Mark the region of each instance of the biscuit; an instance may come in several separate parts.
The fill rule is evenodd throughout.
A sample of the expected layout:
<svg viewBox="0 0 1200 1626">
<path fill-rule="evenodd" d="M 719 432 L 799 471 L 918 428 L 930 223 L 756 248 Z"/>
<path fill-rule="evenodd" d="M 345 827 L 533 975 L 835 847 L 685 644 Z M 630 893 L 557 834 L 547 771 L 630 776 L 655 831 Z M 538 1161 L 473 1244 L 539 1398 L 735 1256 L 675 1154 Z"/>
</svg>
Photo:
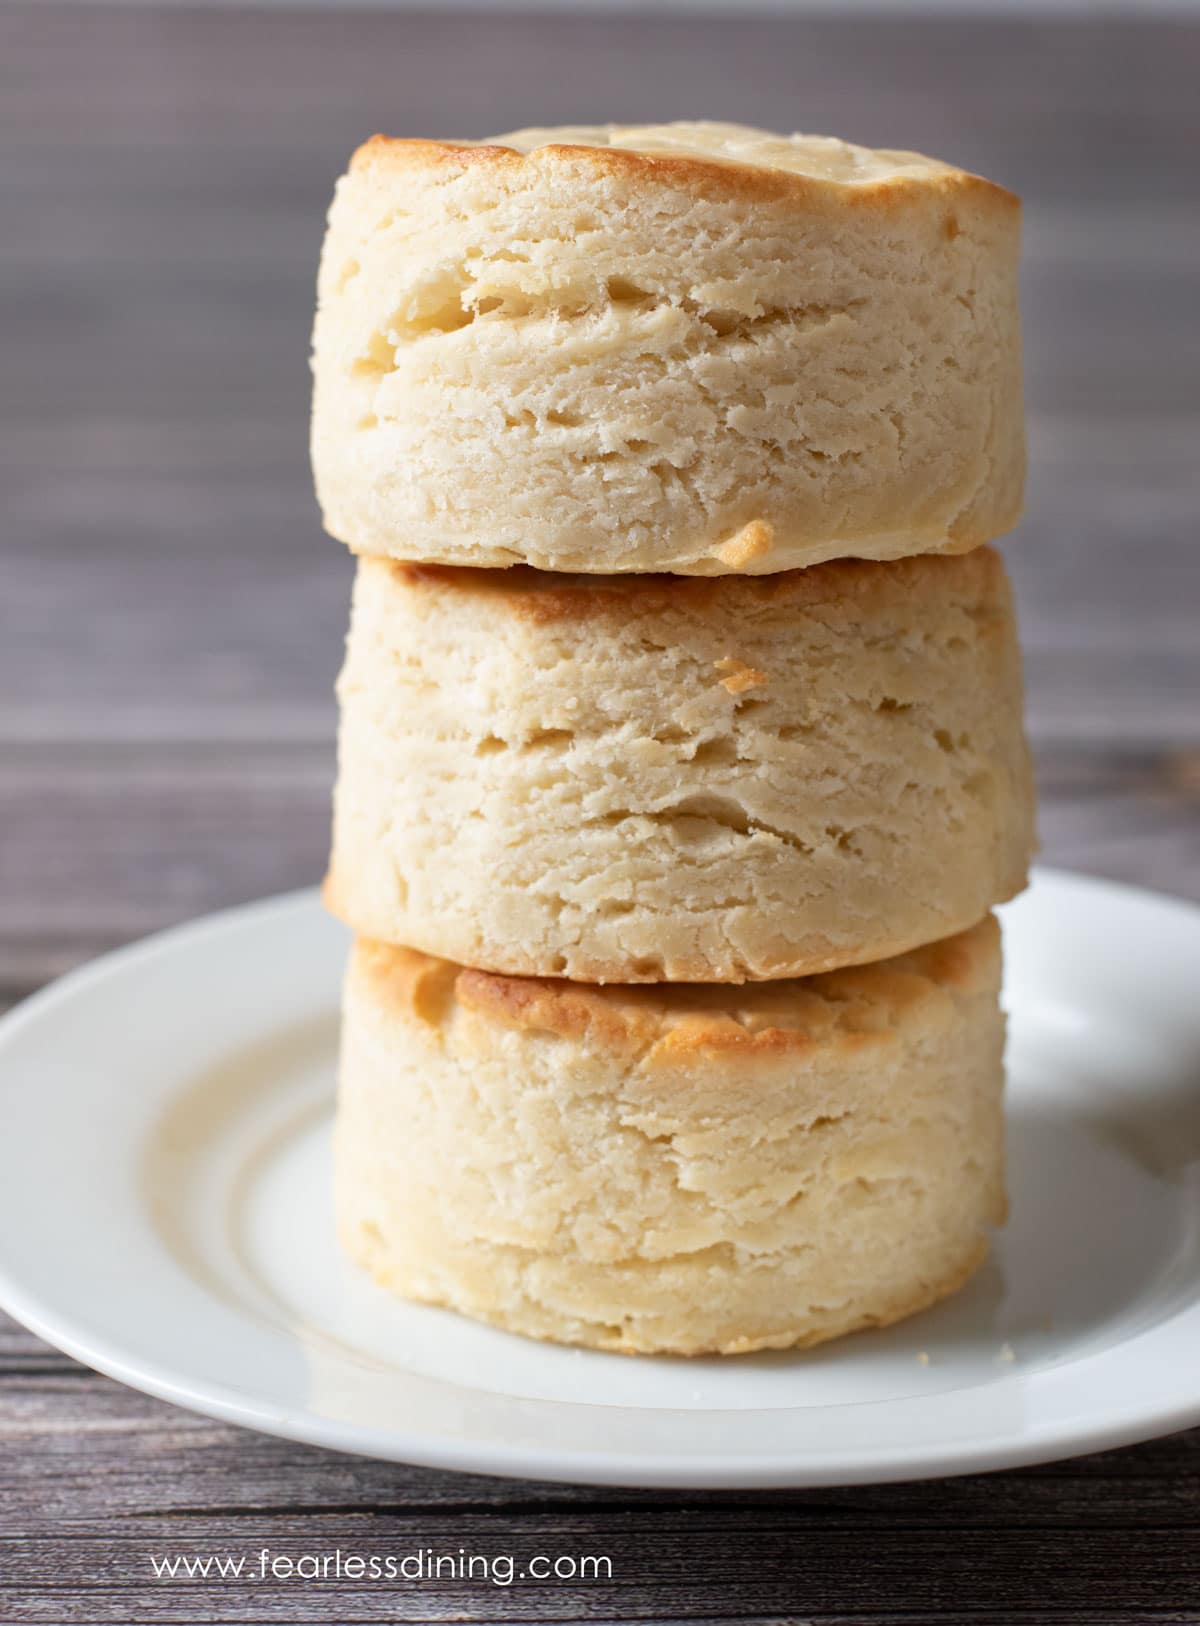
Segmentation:
<svg viewBox="0 0 1200 1626">
<path fill-rule="evenodd" d="M 778 576 L 712 579 L 551 577 L 524 567 L 494 572 L 360 560 L 341 696 L 341 732 L 327 904 L 358 933 L 499 972 L 600 982 L 753 980 L 795 976 L 881 958 L 962 930 L 1023 886 L 1033 839 L 1033 795 L 1023 730 L 1020 659 L 1005 568 L 991 548 L 883 563 L 841 560 Z"/>
<path fill-rule="evenodd" d="M 355 549 L 407 560 L 576 572 L 770 573 L 845 555 L 881 559 L 929 551 L 962 551 L 1009 530 L 1022 508 L 1024 455 L 1016 278 L 1020 204 L 1000 186 L 913 153 L 867 150 L 837 140 L 704 124 L 521 131 L 483 144 L 375 138 L 359 150 L 336 190 L 320 271 L 314 346 L 313 466 L 326 529 Z"/>
<path fill-rule="evenodd" d="M 986 1255 L 989 1228 L 1004 1219 L 1000 941 L 990 917 L 960 936 L 878 965 L 742 989 L 685 986 L 593 988 L 559 981 L 503 978 L 360 939 L 347 977 L 335 1150 L 337 1226 L 345 1250 L 394 1292 L 536 1337 L 624 1352 L 729 1353 L 810 1344 L 911 1314 L 958 1288 Z"/>
</svg>

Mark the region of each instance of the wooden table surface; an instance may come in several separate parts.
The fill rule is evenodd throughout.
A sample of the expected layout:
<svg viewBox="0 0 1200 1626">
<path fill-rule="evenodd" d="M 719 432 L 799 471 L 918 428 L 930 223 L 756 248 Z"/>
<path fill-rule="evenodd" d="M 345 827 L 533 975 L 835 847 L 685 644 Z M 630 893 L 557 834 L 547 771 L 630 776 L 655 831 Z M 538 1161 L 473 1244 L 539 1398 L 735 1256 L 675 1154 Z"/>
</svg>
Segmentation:
<svg viewBox="0 0 1200 1626">
<path fill-rule="evenodd" d="M 0 657 L 0 988 L 8 1003 L 97 952 L 172 921 L 317 879 L 323 865 L 332 756 L 331 690 L 346 613 L 349 562 L 319 530 L 306 468 L 307 334 L 323 207 L 346 154 L 368 132 L 479 135 L 529 122 L 716 116 L 936 151 L 1012 184 L 1027 197 L 1025 297 L 1032 458 L 1028 518 L 1008 547 L 1022 610 L 1047 859 L 1200 898 L 1197 505 L 1200 26 L 1178 22 L 916 22 L 437 16 L 31 5 L 0 9 L 0 190 L 2 574 Z M 222 1427 L 117 1387 L 0 1320 L 0 1619 L 6 1622 L 507 1620 L 1200 1621 L 1200 1432 L 1050 1468 L 914 1486 L 798 1493 L 675 1495 L 506 1483 L 347 1459 Z M 344 1551 L 608 1554 L 613 1580 L 581 1584 L 152 1581 L 153 1553 Z"/>
</svg>

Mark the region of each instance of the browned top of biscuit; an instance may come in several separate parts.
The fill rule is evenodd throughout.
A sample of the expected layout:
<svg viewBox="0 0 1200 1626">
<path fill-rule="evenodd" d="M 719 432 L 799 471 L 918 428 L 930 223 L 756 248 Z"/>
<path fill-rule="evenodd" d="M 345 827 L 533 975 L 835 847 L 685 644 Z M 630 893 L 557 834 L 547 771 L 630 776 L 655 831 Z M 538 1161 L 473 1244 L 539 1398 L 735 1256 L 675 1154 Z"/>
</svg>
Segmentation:
<svg viewBox="0 0 1200 1626">
<path fill-rule="evenodd" d="M 522 131 L 478 142 L 373 136 L 352 155 L 351 172 L 382 168 L 424 169 L 451 173 L 483 168 L 517 181 L 532 180 L 548 172 L 572 170 L 583 180 L 588 174 L 617 176 L 632 185 L 663 186 L 709 196 L 742 196 L 766 200 L 835 198 L 840 206 L 887 208 L 902 205 L 919 192 L 971 198 L 1009 212 L 1020 209 L 1017 196 L 995 183 L 924 155 L 890 149 L 871 150 L 823 137 L 783 137 L 734 125 L 682 123 L 674 125 L 564 127 Z"/>
<path fill-rule="evenodd" d="M 717 613 L 723 618 L 776 603 L 813 607 L 838 603 L 867 605 L 876 599 L 894 602 L 898 596 L 917 598 L 934 592 L 977 603 L 1008 602 L 1007 577 L 1001 556 L 986 545 L 963 554 L 921 554 L 881 564 L 859 559 L 837 559 L 795 570 L 753 576 L 603 575 L 551 574 L 523 565 L 494 569 L 403 563 L 368 555 L 360 557 L 359 568 L 389 578 L 397 590 L 433 593 L 486 595 L 503 600 L 507 613 L 539 625 L 609 617 L 656 616 L 671 608 Z"/>
<path fill-rule="evenodd" d="M 502 1028 L 549 1035 L 660 1062 L 684 1062 L 689 1054 L 733 1051 L 743 1055 L 809 1051 L 829 1045 L 852 1048 L 890 1036 L 925 1003 L 951 996 L 962 998 L 999 988 L 1000 940 L 998 923 L 990 915 L 966 932 L 879 963 L 794 979 L 739 986 L 676 984 L 595 986 L 556 979 L 507 976 L 461 967 L 414 950 L 358 940 L 351 976 L 361 979 L 380 1008 L 441 1028 L 459 1010 Z"/>
</svg>

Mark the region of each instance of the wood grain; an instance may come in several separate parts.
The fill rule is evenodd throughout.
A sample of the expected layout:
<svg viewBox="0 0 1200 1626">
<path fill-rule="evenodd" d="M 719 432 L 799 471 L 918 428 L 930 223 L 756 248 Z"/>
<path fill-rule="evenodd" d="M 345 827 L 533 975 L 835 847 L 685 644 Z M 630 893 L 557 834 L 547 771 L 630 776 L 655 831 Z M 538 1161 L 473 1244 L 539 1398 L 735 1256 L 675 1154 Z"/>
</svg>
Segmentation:
<svg viewBox="0 0 1200 1626">
<path fill-rule="evenodd" d="M 1200 1432 L 1065 1464 L 991 1477 L 827 1491 L 702 1494 L 607 1491 L 476 1478 L 337 1457 L 187 1416 L 77 1370 L 6 1376 L 0 1438 L 10 1470 L 0 1491 L 0 1618 L 25 1621 L 211 1620 L 248 1621 L 797 1619 L 848 1622 L 1002 1620 L 1115 1622 L 1189 1620 L 1200 1589 Z M 257 1556 L 264 1547 L 283 1555 L 469 1553 L 527 1561 L 533 1553 L 610 1556 L 613 1579 L 586 1584 L 332 1583 L 328 1594 L 287 1581 L 155 1582 L 150 1560 L 168 1554 Z M 72 1617 L 72 1600 L 82 1594 L 92 1613 Z"/>
<path fill-rule="evenodd" d="M 1195 319 L 1200 30 L 1194 23 L 616 18 L 23 4 L 0 8 L 0 283 L 6 355 L 0 381 L 0 1001 L 10 1002 L 100 950 L 195 913 L 315 880 L 324 860 L 334 721 L 330 690 L 343 636 L 350 564 L 319 531 L 306 469 L 307 340 L 317 248 L 330 187 L 352 146 L 370 131 L 479 135 L 532 121 L 712 115 L 941 152 L 1021 189 L 1028 202 L 1024 288 L 1032 459 L 1028 518 L 1007 548 L 1022 612 L 1046 858 L 1200 898 L 1200 716 L 1197 657 L 1200 328 Z M 1021 1474 L 845 1491 L 682 1496 L 510 1483 L 346 1459 L 222 1427 L 110 1384 L 0 1319 L 0 1620 L 13 1622 L 519 1620 L 1123 1623 L 1200 1621 L 1200 1432 Z M 154 1581 L 151 1555 L 291 1553 L 609 1553 L 612 1582 L 535 1585 Z"/>
</svg>

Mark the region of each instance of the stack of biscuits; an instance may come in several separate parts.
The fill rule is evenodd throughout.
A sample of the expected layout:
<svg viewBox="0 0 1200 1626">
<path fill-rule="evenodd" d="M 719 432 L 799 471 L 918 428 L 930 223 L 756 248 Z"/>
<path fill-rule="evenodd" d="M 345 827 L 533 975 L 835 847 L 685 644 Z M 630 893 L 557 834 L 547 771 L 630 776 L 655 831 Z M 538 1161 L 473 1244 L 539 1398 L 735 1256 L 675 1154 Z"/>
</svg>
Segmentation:
<svg viewBox="0 0 1200 1626">
<path fill-rule="evenodd" d="M 529 130 L 484 143 L 372 139 L 338 185 L 323 254 L 315 335 L 313 461 L 326 528 L 359 556 L 346 660 L 328 906 L 358 934 L 346 985 L 335 1169 L 339 1234 L 348 1253 L 395 1292 L 540 1338 L 627 1352 L 726 1353 L 808 1344 L 907 1315 L 956 1289 L 978 1265 L 1004 1209 L 999 932 L 990 910 L 1024 886 L 1034 835 L 1019 656 L 1006 571 L 987 543 L 1017 521 L 1025 470 L 1016 281 L 1020 206 L 1003 188 L 919 155 L 719 124 Z"/>
</svg>

